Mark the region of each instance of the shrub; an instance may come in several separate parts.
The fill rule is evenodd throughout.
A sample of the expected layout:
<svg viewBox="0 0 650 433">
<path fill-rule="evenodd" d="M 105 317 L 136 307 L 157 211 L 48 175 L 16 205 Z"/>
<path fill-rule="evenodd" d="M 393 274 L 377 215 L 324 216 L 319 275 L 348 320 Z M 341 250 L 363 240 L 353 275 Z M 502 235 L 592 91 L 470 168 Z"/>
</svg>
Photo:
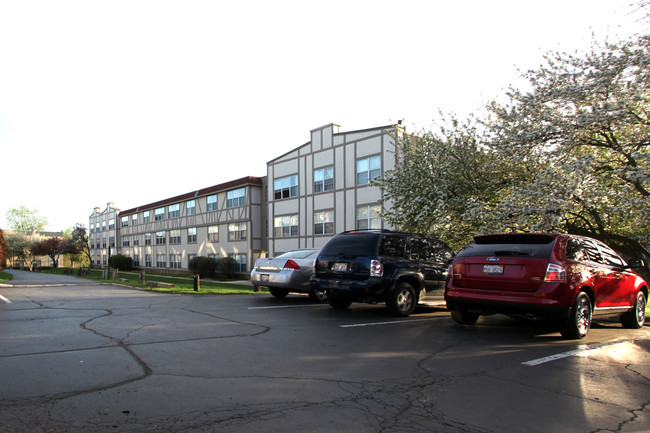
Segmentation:
<svg viewBox="0 0 650 433">
<path fill-rule="evenodd" d="M 235 259 L 231 257 L 225 257 L 217 259 L 217 271 L 225 277 L 230 279 L 234 278 L 235 274 L 238 270 L 238 265 Z"/>
<path fill-rule="evenodd" d="M 210 277 L 214 276 L 217 269 L 217 260 L 214 258 L 205 257 L 201 256 L 198 256 L 191 259 L 188 264 L 188 268 L 192 273 L 197 274 L 202 278 Z"/>
<path fill-rule="evenodd" d="M 132 269 L 133 265 L 133 258 L 119 254 L 118 255 L 114 255 L 109 258 L 109 266 L 116 269 L 121 270 L 128 270 Z"/>
</svg>

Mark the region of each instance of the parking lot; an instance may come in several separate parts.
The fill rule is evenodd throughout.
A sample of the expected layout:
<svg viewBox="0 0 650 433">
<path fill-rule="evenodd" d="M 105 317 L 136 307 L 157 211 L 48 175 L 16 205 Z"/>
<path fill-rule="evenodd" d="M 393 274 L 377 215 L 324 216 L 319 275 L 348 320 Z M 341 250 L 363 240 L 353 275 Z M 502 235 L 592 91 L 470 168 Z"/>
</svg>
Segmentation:
<svg viewBox="0 0 650 433">
<path fill-rule="evenodd" d="M 615 322 L 596 322 L 585 340 L 566 341 L 553 329 L 500 316 L 482 317 L 474 327 L 456 325 L 444 308 L 426 307 L 405 318 L 392 318 L 382 305 L 353 304 L 348 310 L 333 310 L 326 304 L 315 304 L 301 294 L 278 299 L 266 294 L 227 296 L 165 295 L 69 277 L 17 272 L 10 286 L 0 286 L 0 432 L 498 432 L 648 432 L 650 424 L 650 327 L 628 331 Z"/>
</svg>

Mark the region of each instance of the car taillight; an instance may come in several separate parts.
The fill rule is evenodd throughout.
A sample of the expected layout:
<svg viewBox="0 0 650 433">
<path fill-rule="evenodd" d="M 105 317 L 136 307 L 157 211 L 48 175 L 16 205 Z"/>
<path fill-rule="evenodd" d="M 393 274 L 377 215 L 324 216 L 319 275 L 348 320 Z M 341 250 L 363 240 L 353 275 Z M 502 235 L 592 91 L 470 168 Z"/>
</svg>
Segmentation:
<svg viewBox="0 0 650 433">
<path fill-rule="evenodd" d="M 544 277 L 544 282 L 566 282 L 566 270 L 561 266 L 553 263 L 549 263 L 547 267 L 546 274 L 545 279 Z"/>
<path fill-rule="evenodd" d="M 383 265 L 380 260 L 371 260 L 370 265 L 370 276 L 379 277 L 383 276 Z"/>
<path fill-rule="evenodd" d="M 295 261 L 291 260 L 287 260 L 283 268 L 285 270 L 299 270 L 300 268 L 300 267 Z"/>
<path fill-rule="evenodd" d="M 450 271 L 451 271 L 449 276 L 453 278 L 461 278 L 465 272 L 465 268 L 464 263 L 455 263 L 450 266 Z"/>
</svg>

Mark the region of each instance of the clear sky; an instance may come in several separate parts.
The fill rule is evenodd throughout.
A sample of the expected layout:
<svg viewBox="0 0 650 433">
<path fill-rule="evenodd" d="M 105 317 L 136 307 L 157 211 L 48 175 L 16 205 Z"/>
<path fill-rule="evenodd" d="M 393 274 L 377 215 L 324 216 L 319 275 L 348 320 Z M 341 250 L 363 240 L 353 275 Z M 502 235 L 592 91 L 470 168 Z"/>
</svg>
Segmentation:
<svg viewBox="0 0 650 433">
<path fill-rule="evenodd" d="M 440 111 L 463 115 L 480 111 L 485 102 L 502 96 L 508 85 L 518 82 L 519 71 L 539 67 L 545 52 L 585 50 L 592 41 L 615 40 L 646 32 L 646 25 L 630 5 L 636 0 L 459 1 L 409 0 L 246 1 L 190 0 L 41 0 L 0 0 L 0 228 L 6 228 L 6 211 L 25 205 L 48 219 L 48 230 L 63 230 L 77 223 L 86 225 L 95 206 L 103 210 L 110 201 L 123 210 L 246 176 L 265 176 L 267 162 L 307 142 L 311 129 L 333 122 L 346 131 L 390 124 L 402 119 L 408 131 L 430 130 Z"/>
</svg>

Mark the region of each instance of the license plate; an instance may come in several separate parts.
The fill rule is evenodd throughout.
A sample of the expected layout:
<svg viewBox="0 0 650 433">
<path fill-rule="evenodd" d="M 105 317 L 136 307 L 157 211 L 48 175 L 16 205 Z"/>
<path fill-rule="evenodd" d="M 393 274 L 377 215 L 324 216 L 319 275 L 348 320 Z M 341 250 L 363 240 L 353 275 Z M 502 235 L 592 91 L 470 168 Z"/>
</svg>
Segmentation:
<svg viewBox="0 0 650 433">
<path fill-rule="evenodd" d="M 269 275 L 267 274 L 261 274 L 260 277 L 261 281 L 264 282 L 268 282 L 269 280 Z"/>
<path fill-rule="evenodd" d="M 494 275 L 502 275 L 503 273 L 503 265 L 484 265 L 483 268 L 483 274 Z"/>
<path fill-rule="evenodd" d="M 347 271 L 347 263 L 334 263 L 333 270 L 337 272 L 343 272 Z"/>
</svg>

